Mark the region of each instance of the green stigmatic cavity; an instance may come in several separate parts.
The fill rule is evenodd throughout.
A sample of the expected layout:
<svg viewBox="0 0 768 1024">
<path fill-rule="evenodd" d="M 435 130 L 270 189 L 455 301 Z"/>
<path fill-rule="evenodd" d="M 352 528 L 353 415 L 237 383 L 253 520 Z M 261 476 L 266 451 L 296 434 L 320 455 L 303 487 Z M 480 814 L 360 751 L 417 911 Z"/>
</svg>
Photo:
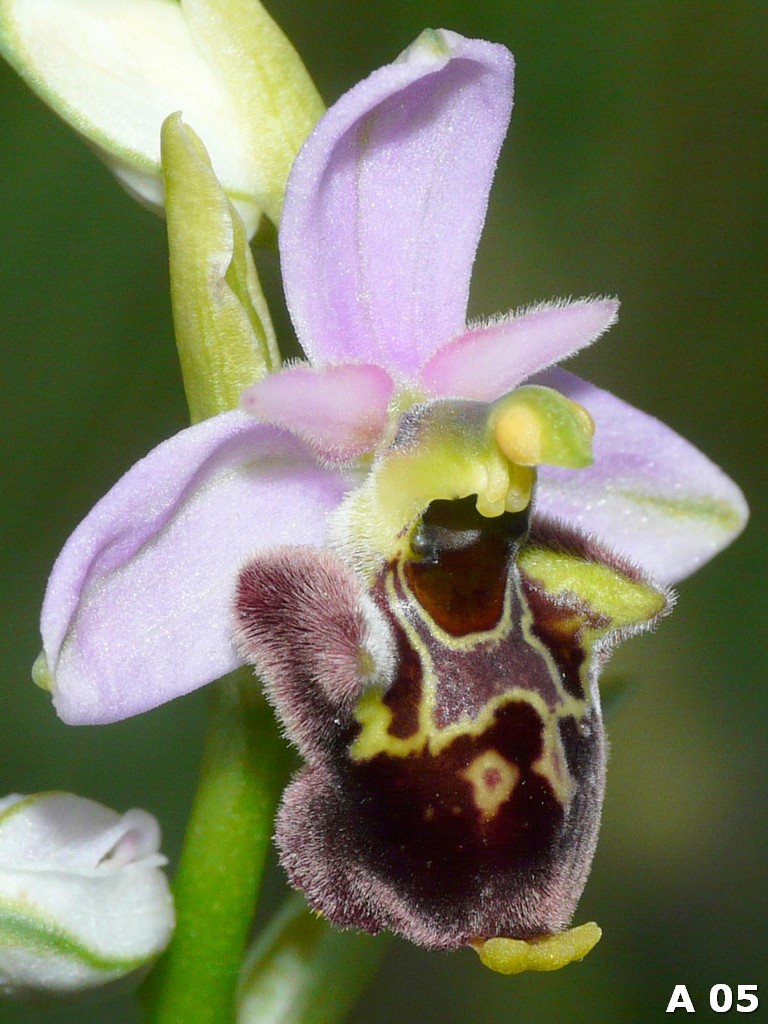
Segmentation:
<svg viewBox="0 0 768 1024">
<path fill-rule="evenodd" d="M 594 424 L 585 409 L 551 388 L 525 385 L 491 403 L 454 399 L 422 402 L 399 408 L 391 442 L 375 461 L 363 485 L 352 493 L 337 514 L 336 531 L 338 542 L 352 563 L 374 573 L 380 564 L 398 556 L 403 535 L 411 531 L 430 504 L 441 499 L 452 501 L 470 497 L 481 517 L 490 519 L 529 510 L 539 465 L 561 466 L 576 470 L 591 464 Z"/>
</svg>

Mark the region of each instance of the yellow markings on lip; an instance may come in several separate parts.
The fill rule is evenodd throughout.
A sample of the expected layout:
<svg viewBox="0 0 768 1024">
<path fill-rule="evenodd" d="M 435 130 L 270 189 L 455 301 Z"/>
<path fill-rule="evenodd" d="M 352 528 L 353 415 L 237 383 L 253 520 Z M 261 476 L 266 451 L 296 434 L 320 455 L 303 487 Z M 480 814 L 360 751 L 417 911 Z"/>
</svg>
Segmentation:
<svg viewBox="0 0 768 1024">
<path fill-rule="evenodd" d="M 363 693 L 354 710 L 354 717 L 361 726 L 361 731 L 350 747 L 350 757 L 356 761 L 368 761 L 380 754 L 403 758 L 426 749 L 433 756 L 437 756 L 459 736 L 480 736 L 492 725 L 497 711 L 506 705 L 516 701 L 530 704 L 542 720 L 552 716 L 541 696 L 523 688 L 514 688 L 489 700 L 480 713 L 474 719 L 462 719 L 443 728 L 435 726 L 426 696 L 422 696 L 419 708 L 419 729 L 411 735 L 404 738 L 391 735 L 389 731 L 393 718 L 392 710 L 384 703 L 382 689 L 372 687 Z"/>
<path fill-rule="evenodd" d="M 394 736 L 390 732 L 394 713 L 384 702 L 384 691 L 376 685 L 366 689 L 355 706 L 354 717 L 362 728 L 348 750 L 353 762 L 367 762 L 380 755 L 403 759 L 426 750 L 435 757 L 461 736 L 479 737 L 493 725 L 497 711 L 512 702 L 525 702 L 533 708 L 541 722 L 542 736 L 542 753 L 532 766 L 533 770 L 550 784 L 553 794 L 564 808 L 573 795 L 574 783 L 570 775 L 559 729 L 559 720 L 570 715 L 581 721 L 587 709 L 587 704 L 565 692 L 551 654 L 533 633 L 531 616 L 520 587 L 511 580 L 501 621 L 490 633 L 454 638 L 438 628 L 415 601 L 419 617 L 444 645 L 459 647 L 462 638 L 469 647 L 485 638 L 501 638 L 509 627 L 511 612 L 511 587 L 516 587 L 523 609 L 521 624 L 526 641 L 539 651 L 547 664 L 559 694 L 558 707 L 553 712 L 539 692 L 523 687 L 513 687 L 492 698 L 473 719 L 463 718 L 443 728 L 436 726 L 434 715 L 438 683 L 431 656 L 414 625 L 400 607 L 394 572 L 387 573 L 386 588 L 390 604 L 414 651 L 418 653 L 422 668 L 422 690 L 418 710 L 418 726 L 414 733 L 405 737 Z M 402 566 L 397 567 L 398 578 L 405 584 Z"/>
<path fill-rule="evenodd" d="M 370 688 L 362 694 L 354 710 L 354 716 L 361 727 L 361 731 L 352 744 L 349 751 L 351 759 L 358 762 L 367 761 L 383 753 L 393 757 L 403 758 L 422 749 L 427 741 L 422 727 L 411 736 L 404 738 L 393 736 L 389 732 L 393 717 L 392 711 L 384 704 L 382 691 L 378 688 Z"/>
<path fill-rule="evenodd" d="M 530 941 L 507 938 L 478 939 L 471 943 L 482 963 L 492 971 L 507 975 L 522 973 L 528 971 L 553 971 L 583 959 L 594 947 L 601 938 L 602 931 L 595 922 L 585 924 L 545 938 Z"/>
<path fill-rule="evenodd" d="M 562 806 L 566 807 L 574 794 L 575 786 L 573 779 L 569 771 L 559 731 L 559 718 L 551 715 L 543 720 L 542 752 L 539 758 L 531 765 L 532 770 L 549 782 L 555 797 Z"/>
<path fill-rule="evenodd" d="M 493 725 L 497 711 L 509 703 L 524 702 L 533 708 L 541 722 L 542 740 L 542 753 L 530 768 L 549 783 L 554 797 L 563 807 L 567 806 L 574 793 L 574 782 L 570 775 L 559 729 L 560 714 L 551 712 L 539 694 L 523 688 L 513 688 L 489 701 L 474 719 L 463 719 L 441 729 L 435 725 L 423 696 L 419 709 L 419 729 L 411 735 L 403 738 L 389 733 L 394 714 L 383 700 L 384 693 L 378 688 L 369 688 L 360 698 L 353 714 L 362 729 L 349 748 L 349 756 L 353 762 L 367 762 L 380 755 L 401 759 L 425 750 L 432 756 L 437 756 L 460 736 L 480 736 Z M 491 750 L 478 755 L 461 775 L 472 785 L 475 805 L 490 820 L 511 794 L 519 776 L 519 769 L 496 752 Z M 484 774 L 485 770 L 499 772 L 499 779 Z"/>
<path fill-rule="evenodd" d="M 576 585 L 580 603 L 593 613 L 606 619 L 606 627 L 595 631 L 595 637 L 603 633 L 649 621 L 662 614 L 668 604 L 668 594 L 641 580 L 635 580 L 600 562 L 588 562 L 575 555 L 529 545 L 519 553 L 519 562 L 524 571 L 552 598 L 563 601 L 573 594 Z"/>
<path fill-rule="evenodd" d="M 510 632 L 513 600 L 514 593 L 522 610 L 520 623 L 525 641 L 539 653 L 547 667 L 559 696 L 558 718 L 572 716 L 578 720 L 582 719 L 588 707 L 588 703 L 568 693 L 564 688 L 559 671 L 551 653 L 535 634 L 532 616 L 520 584 L 511 578 L 505 594 L 502 613 L 496 625 L 490 630 L 455 636 L 449 633 L 436 623 L 415 597 L 412 601 L 412 609 L 429 632 L 444 647 L 458 651 L 465 651 L 482 644 L 502 640 Z M 434 684 L 429 653 L 410 622 L 396 611 L 398 620 L 403 627 L 414 650 L 420 653 L 426 684 L 428 674 L 430 686 Z M 393 573 L 388 573 L 386 588 L 391 608 L 397 609 L 398 596 Z M 587 658 L 580 674 L 580 681 L 585 694 L 589 695 L 589 662 Z M 397 578 L 405 593 L 412 594 L 401 562 L 396 568 Z M 569 629 L 573 623 L 573 633 L 581 624 L 581 620 L 574 616 L 566 622 Z M 430 689 L 430 700 L 434 703 L 434 692 Z"/>
<path fill-rule="evenodd" d="M 487 750 L 476 757 L 461 775 L 472 785 L 474 804 L 486 820 L 493 819 L 511 796 L 517 784 L 520 772 L 517 766 L 510 762 L 495 750 Z"/>
</svg>

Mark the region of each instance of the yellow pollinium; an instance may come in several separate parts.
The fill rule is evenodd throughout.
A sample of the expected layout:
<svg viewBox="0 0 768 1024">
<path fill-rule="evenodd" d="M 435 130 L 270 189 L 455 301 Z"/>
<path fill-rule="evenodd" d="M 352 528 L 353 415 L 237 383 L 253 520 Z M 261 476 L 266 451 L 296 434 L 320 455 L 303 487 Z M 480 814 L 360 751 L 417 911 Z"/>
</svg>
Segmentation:
<svg viewBox="0 0 768 1024">
<path fill-rule="evenodd" d="M 583 959 L 594 947 L 601 938 L 602 932 L 597 923 L 591 922 L 557 934 L 536 940 L 528 941 L 509 938 L 492 938 L 484 941 L 478 940 L 472 944 L 482 963 L 492 971 L 507 975 L 522 973 L 528 971 L 554 971 Z"/>
<path fill-rule="evenodd" d="M 543 464 L 575 468 L 582 468 L 592 463 L 591 441 L 594 434 L 594 422 L 585 408 L 550 388 L 530 385 L 519 388 L 495 402 L 490 422 L 496 444 L 510 462 L 522 467 L 532 467 Z"/>
<path fill-rule="evenodd" d="M 477 489 L 477 509 L 480 514 L 489 518 L 495 517 L 505 512 L 521 512 L 529 505 L 536 478 L 534 469 L 510 463 L 504 458 L 494 457 L 496 453 L 489 453 L 482 464 L 484 475 Z"/>
</svg>

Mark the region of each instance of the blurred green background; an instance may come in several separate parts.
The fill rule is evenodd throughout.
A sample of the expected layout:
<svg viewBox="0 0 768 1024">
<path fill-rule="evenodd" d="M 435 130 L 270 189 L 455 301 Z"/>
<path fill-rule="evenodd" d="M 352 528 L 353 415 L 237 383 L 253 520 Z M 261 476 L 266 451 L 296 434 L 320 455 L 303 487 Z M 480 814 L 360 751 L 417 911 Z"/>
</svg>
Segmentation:
<svg viewBox="0 0 768 1024">
<path fill-rule="evenodd" d="M 517 56 L 517 99 L 512 128 L 501 161 L 473 286 L 472 313 L 490 313 L 539 299 L 595 293 L 619 294 L 623 302 L 621 324 L 572 368 L 672 424 L 726 468 L 746 490 L 754 513 L 747 534 L 680 590 L 678 609 L 654 635 L 626 645 L 612 665 L 634 681 L 631 694 L 609 721 L 612 750 L 602 840 L 577 921 L 596 920 L 604 927 L 604 941 L 584 963 L 556 974 L 504 979 L 482 969 L 473 954 L 429 955 L 399 942 L 355 1016 L 357 1024 L 501 1021 L 636 1024 L 661 1020 L 675 983 L 687 983 L 698 1012 L 709 1014 L 708 991 L 715 983 L 767 985 L 768 711 L 765 640 L 768 599 L 765 533 L 766 363 L 768 4 L 623 0 L 467 3 L 458 0 L 362 2 L 272 0 L 270 9 L 297 45 L 328 103 L 372 68 L 388 61 L 426 26 L 442 26 L 505 43 Z M 28 676 L 38 648 L 37 617 L 48 568 L 65 538 L 89 507 L 138 456 L 186 423 L 169 321 L 164 225 L 125 196 L 90 152 L 2 67 L 0 71 L 0 323 L 3 397 L 0 605 L 0 791 L 73 790 L 121 808 L 143 805 L 161 817 L 170 858 L 178 853 L 204 726 L 204 695 L 197 694 L 132 721 L 100 729 L 64 727 Z M 125 1024 L 136 1019 L 128 1001 L 64 1007 L 0 1005 L 2 1021 Z M 262 269 L 275 302 L 280 293 L 276 261 L 268 256 Z M 283 882 L 273 868 L 273 903 Z"/>
</svg>

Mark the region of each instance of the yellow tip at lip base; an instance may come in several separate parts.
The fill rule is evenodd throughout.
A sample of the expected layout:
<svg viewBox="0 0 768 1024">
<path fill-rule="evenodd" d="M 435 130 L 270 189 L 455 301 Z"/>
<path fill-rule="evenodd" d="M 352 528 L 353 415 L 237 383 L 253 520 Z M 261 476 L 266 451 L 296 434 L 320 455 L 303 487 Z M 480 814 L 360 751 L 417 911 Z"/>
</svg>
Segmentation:
<svg viewBox="0 0 768 1024">
<path fill-rule="evenodd" d="M 53 688 L 53 681 L 47 661 L 45 653 L 41 652 L 36 659 L 32 667 L 32 678 L 35 684 L 42 689 L 48 692 L 52 692 Z"/>
<path fill-rule="evenodd" d="M 492 938 L 485 941 L 480 939 L 471 943 L 484 966 L 497 973 L 509 975 L 532 971 L 551 971 L 558 970 L 573 962 L 582 960 L 594 947 L 601 938 L 602 932 L 597 923 L 591 922 L 569 930 L 537 940 L 528 941 L 509 938 Z"/>
</svg>

